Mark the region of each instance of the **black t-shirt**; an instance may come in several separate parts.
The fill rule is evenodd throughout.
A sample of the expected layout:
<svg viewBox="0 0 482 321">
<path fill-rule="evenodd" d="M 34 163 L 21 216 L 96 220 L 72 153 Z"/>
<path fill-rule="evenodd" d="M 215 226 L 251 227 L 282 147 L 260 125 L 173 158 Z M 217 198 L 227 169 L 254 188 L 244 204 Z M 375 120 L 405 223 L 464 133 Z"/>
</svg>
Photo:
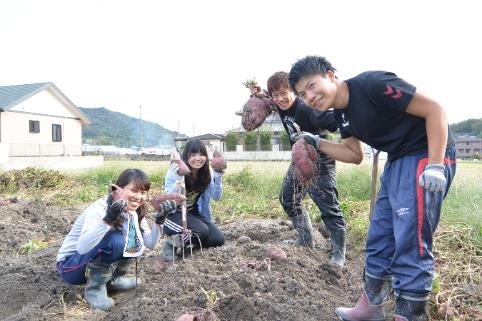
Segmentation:
<svg viewBox="0 0 482 321">
<path fill-rule="evenodd" d="M 277 106 L 277 110 L 286 132 L 290 136 L 297 131 L 292 123 L 296 123 L 300 127 L 301 131 L 310 132 L 310 133 L 319 135 L 325 139 L 327 135 L 327 131 L 333 132 L 337 130 L 336 120 L 335 119 L 333 110 L 322 112 L 309 107 L 298 97 L 297 97 L 292 107 L 287 110 L 282 110 Z M 292 141 L 290 145 L 294 145 Z"/>
<path fill-rule="evenodd" d="M 349 91 L 349 102 L 346 109 L 335 109 L 335 116 L 343 138 L 354 137 L 378 150 L 387 152 L 389 159 L 393 159 L 408 155 L 413 155 L 428 150 L 428 144 L 426 130 L 425 119 L 407 113 L 406 109 L 416 91 L 415 87 L 398 77 L 394 73 L 383 71 L 367 71 L 346 81 Z M 454 147 L 454 140 L 449 127 L 447 147 Z"/>
</svg>

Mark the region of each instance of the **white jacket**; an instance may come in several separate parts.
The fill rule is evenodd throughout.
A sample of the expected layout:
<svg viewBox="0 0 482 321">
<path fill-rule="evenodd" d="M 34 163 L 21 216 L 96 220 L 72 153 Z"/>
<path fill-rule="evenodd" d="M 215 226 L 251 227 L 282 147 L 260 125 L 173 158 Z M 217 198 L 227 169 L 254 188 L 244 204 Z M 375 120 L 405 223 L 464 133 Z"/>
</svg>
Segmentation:
<svg viewBox="0 0 482 321">
<path fill-rule="evenodd" d="M 70 231 L 66 236 L 61 247 L 58 252 L 56 259 L 57 262 L 62 260 L 76 253 L 85 254 L 97 246 L 111 227 L 103 221 L 107 207 L 107 196 L 98 200 L 85 209 L 76 220 Z M 124 257 L 137 257 L 143 254 L 146 247 L 152 250 L 156 247 L 162 234 L 157 224 L 152 224 L 152 231 L 144 217 L 140 223 L 143 230 L 142 237 L 136 238 L 136 251 L 132 253 L 124 251 Z M 140 236 L 141 234 L 138 222 L 138 216 L 136 212 L 132 211 L 130 216 L 126 211 L 120 215 L 124 218 L 123 229 L 123 235 L 125 235 L 125 245 L 124 250 L 127 245 L 128 229 L 130 219 L 133 219 L 137 236 Z"/>
</svg>

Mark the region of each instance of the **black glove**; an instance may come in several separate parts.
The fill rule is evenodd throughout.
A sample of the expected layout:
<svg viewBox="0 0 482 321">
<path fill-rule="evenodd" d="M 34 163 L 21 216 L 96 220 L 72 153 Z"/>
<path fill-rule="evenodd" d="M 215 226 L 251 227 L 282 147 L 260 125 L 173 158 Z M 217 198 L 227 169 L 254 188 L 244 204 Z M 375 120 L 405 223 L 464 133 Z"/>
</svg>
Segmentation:
<svg viewBox="0 0 482 321">
<path fill-rule="evenodd" d="M 156 213 L 155 222 L 157 224 L 164 224 L 164 223 L 166 219 L 167 215 L 175 211 L 176 209 L 176 202 L 173 200 L 167 200 L 159 204 L 160 208 L 157 214 Z"/>
<path fill-rule="evenodd" d="M 110 193 L 107 199 L 107 208 L 105 217 L 103 218 L 104 222 L 110 225 L 114 225 L 116 224 L 118 220 L 120 215 L 127 205 L 127 201 L 124 199 L 120 199 L 113 201 L 113 197 L 112 193 Z"/>
</svg>

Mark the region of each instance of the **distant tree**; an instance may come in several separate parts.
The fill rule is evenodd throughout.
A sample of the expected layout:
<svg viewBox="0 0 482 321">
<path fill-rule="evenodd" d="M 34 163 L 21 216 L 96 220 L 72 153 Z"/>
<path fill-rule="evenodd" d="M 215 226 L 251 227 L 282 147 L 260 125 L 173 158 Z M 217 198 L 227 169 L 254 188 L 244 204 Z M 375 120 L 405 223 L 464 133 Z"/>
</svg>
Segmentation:
<svg viewBox="0 0 482 321">
<path fill-rule="evenodd" d="M 245 146 L 247 151 L 254 151 L 256 150 L 257 140 L 257 133 L 253 131 L 249 131 L 251 132 L 247 132 L 243 135 L 245 135 Z"/>
<path fill-rule="evenodd" d="M 236 145 L 240 144 L 239 143 L 239 138 L 240 138 L 238 133 L 231 131 L 225 135 L 225 142 L 227 151 L 235 151 L 236 149 Z"/>
<path fill-rule="evenodd" d="M 279 133 L 281 146 L 280 150 L 288 151 L 291 150 L 291 146 L 290 139 L 289 135 L 285 132 L 287 131 L 283 131 Z"/>
<path fill-rule="evenodd" d="M 142 120 L 142 127 L 140 118 L 131 117 L 118 112 L 111 111 L 105 108 L 80 108 L 81 111 L 87 115 L 93 124 L 82 126 L 82 139 L 90 144 L 99 145 L 114 145 L 120 147 L 140 146 L 142 140 L 143 147 L 153 147 L 165 145 L 173 145 L 175 136 L 181 136 L 178 132 L 168 130 L 153 122 Z"/>
<path fill-rule="evenodd" d="M 480 119 L 469 119 L 455 124 L 451 124 L 451 128 L 455 136 L 472 136 L 482 138 L 482 118 Z"/>
<path fill-rule="evenodd" d="M 271 140 L 273 135 L 274 134 L 270 131 L 261 131 L 259 132 L 260 136 L 260 140 L 261 150 L 268 151 L 270 151 L 272 148 Z"/>
</svg>

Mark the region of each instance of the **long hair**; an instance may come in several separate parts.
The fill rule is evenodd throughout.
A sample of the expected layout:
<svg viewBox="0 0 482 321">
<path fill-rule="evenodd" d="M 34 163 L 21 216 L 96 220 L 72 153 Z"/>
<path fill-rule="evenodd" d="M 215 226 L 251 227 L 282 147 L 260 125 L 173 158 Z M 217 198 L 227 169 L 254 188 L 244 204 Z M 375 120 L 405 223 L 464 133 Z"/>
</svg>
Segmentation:
<svg viewBox="0 0 482 321">
<path fill-rule="evenodd" d="M 130 168 L 123 171 L 119 176 L 116 181 L 116 185 L 123 188 L 132 182 L 136 189 L 143 191 L 149 191 L 150 187 L 150 182 L 148 176 L 142 170 L 134 168 Z M 140 227 L 140 223 L 143 218 L 147 215 L 148 211 L 148 207 L 147 202 L 145 202 L 136 209 L 138 216 L 139 227 Z"/>
<path fill-rule="evenodd" d="M 201 193 L 207 188 L 211 181 L 211 175 L 209 167 L 209 158 L 205 144 L 201 140 L 197 139 L 190 139 L 187 143 L 183 151 L 182 157 L 184 161 L 188 166 L 191 170 L 191 168 L 188 162 L 189 155 L 199 153 L 206 157 L 206 163 L 198 171 L 196 180 L 191 174 L 186 175 L 185 177 L 186 191 L 196 191 Z"/>
</svg>

